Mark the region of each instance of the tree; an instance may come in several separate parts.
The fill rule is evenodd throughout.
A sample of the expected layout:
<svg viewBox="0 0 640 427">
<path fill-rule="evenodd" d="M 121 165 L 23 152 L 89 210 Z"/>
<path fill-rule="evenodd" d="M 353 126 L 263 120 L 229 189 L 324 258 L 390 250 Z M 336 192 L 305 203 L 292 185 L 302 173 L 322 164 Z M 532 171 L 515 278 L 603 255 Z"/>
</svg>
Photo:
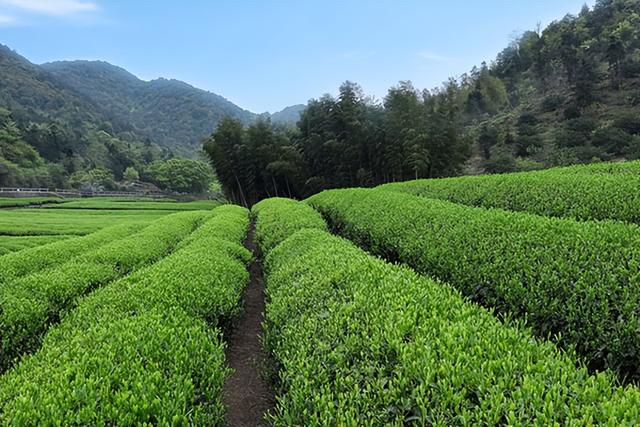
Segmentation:
<svg viewBox="0 0 640 427">
<path fill-rule="evenodd" d="M 166 161 L 161 160 L 153 162 L 145 171 L 145 178 L 162 189 L 182 193 L 205 193 L 213 179 L 213 173 L 209 165 L 201 161 L 179 158 L 174 158 Z"/>
<path fill-rule="evenodd" d="M 489 159 L 491 147 L 498 143 L 499 138 L 498 129 L 493 126 L 489 125 L 485 123 L 481 126 L 479 136 L 478 134 L 477 142 L 483 153 L 485 159 Z"/>
<path fill-rule="evenodd" d="M 75 173 L 70 177 L 69 182 L 72 187 L 86 191 L 96 191 L 113 190 L 116 188 L 114 176 L 111 172 L 103 168 L 96 168 L 86 171 L 79 171 Z"/>
<path fill-rule="evenodd" d="M 123 174 L 123 178 L 127 181 L 129 182 L 133 182 L 139 180 L 139 174 L 137 170 L 133 167 L 132 168 L 131 166 L 126 168 Z"/>
<path fill-rule="evenodd" d="M 424 119 L 424 105 L 418 93 L 409 81 L 401 81 L 399 85 L 390 89 L 384 101 L 385 113 L 385 149 L 384 154 L 387 160 L 388 173 L 392 181 L 407 179 L 411 177 L 427 176 L 429 169 L 429 153 L 426 135 L 426 123 Z"/>
</svg>

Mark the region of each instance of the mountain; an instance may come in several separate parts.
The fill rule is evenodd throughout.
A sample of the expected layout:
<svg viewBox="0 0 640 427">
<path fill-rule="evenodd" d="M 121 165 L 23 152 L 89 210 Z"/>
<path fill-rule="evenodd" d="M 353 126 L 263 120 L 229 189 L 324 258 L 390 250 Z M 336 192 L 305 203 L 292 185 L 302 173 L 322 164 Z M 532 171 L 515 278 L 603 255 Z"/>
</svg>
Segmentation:
<svg viewBox="0 0 640 427">
<path fill-rule="evenodd" d="M 217 123 L 225 116 L 233 117 L 244 123 L 248 123 L 255 119 L 256 115 L 237 106 L 221 96 L 194 87 L 178 80 L 158 79 L 147 82 L 139 79 L 132 74 L 121 68 L 102 61 L 62 61 L 42 64 L 41 68 L 53 76 L 66 88 L 84 97 L 100 107 L 109 116 L 130 123 L 136 133 L 145 135 L 158 144 L 170 148 L 175 151 L 198 151 L 201 139 L 212 133 Z"/>
<path fill-rule="evenodd" d="M 0 44 L 0 106 L 9 110 L 16 121 L 21 124 L 31 123 L 43 123 L 53 121 L 71 123 L 77 128 L 81 127 L 80 124 L 89 123 L 93 126 L 107 130 L 113 133 L 124 132 L 131 130 L 131 126 L 125 121 L 121 121 L 109 116 L 91 101 L 80 96 L 42 68 L 30 62 L 7 47 Z"/>
<path fill-rule="evenodd" d="M 165 161 L 176 155 L 193 158 L 199 155 L 201 141 L 212 133 L 222 118 L 230 117 L 248 125 L 259 117 L 271 118 L 274 122 L 295 124 L 304 105 L 292 106 L 272 115 L 258 115 L 239 107 L 223 97 L 180 81 L 161 78 L 149 81 L 142 80 L 124 69 L 102 61 L 60 61 L 36 65 L 7 47 L 0 44 L 0 186 L 39 186 L 92 185 L 97 181 L 113 186 L 116 181 L 122 180 L 126 169 L 130 168 L 145 178 L 148 165 L 155 161 Z"/>
<path fill-rule="evenodd" d="M 155 169 L 148 166 L 155 162 L 165 162 L 177 155 L 192 158 L 200 154 L 200 141 L 211 133 L 222 118 L 228 115 L 246 124 L 256 119 L 256 115 L 239 107 L 222 97 L 176 80 L 159 79 L 147 82 L 118 67 L 100 61 L 68 61 L 36 65 L 7 47 L 0 44 L 0 186 L 39 187 L 87 186 L 117 187 L 129 168 L 128 176 L 138 176 L 153 183 L 153 171 L 162 167 L 156 163 Z M 189 168 L 194 170 L 208 165 L 196 165 Z"/>
<path fill-rule="evenodd" d="M 271 121 L 274 123 L 290 124 L 295 125 L 298 121 L 302 112 L 307 106 L 303 104 L 296 104 L 298 105 L 289 106 L 280 111 L 271 114 L 270 117 Z"/>
</svg>

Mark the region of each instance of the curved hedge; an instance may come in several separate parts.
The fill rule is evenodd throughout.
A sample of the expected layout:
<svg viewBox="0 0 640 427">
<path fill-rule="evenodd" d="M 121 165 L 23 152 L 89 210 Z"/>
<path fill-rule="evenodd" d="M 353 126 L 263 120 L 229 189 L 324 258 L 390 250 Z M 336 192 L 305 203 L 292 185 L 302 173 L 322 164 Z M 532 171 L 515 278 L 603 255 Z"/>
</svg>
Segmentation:
<svg viewBox="0 0 640 427">
<path fill-rule="evenodd" d="M 635 170 L 640 162 L 631 162 L 637 165 L 624 168 L 624 164 L 600 165 L 591 172 L 588 166 L 563 169 L 504 174 L 459 177 L 410 181 L 383 185 L 377 188 L 387 190 L 400 191 L 415 195 L 446 200 L 467 205 L 527 212 L 545 216 L 566 217 L 582 220 L 598 220 L 611 219 L 640 224 L 640 173 L 626 173 Z M 600 173 L 608 170 L 613 173 Z"/>
<path fill-rule="evenodd" d="M 296 233 L 271 251 L 266 259 L 268 305 L 266 309 L 265 343 L 280 366 L 278 403 L 270 418 L 275 426 L 308 425 L 588 425 L 596 424 L 633 425 L 640 421 L 640 394 L 636 388 L 618 388 L 610 374 L 589 375 L 585 367 L 576 367 L 575 359 L 558 351 L 553 344 L 534 339 L 528 330 L 515 323 L 503 324 L 487 311 L 467 301 L 449 286 L 418 275 L 406 267 L 390 265 L 364 252 L 348 242 L 317 229 L 306 229 Z"/>
<path fill-rule="evenodd" d="M 318 212 L 303 203 L 291 199 L 283 198 L 272 198 L 263 200 L 252 207 L 252 214 L 256 219 L 255 227 L 256 233 L 256 240 L 262 252 L 266 253 L 272 249 L 285 239 L 296 231 L 307 228 L 313 228 L 326 230 L 326 224 Z"/>
<path fill-rule="evenodd" d="M 12 364 L 15 358 L 38 347 L 41 334 L 45 331 L 50 323 L 55 323 L 60 313 L 74 304 L 75 300 L 86 292 L 127 274 L 147 264 L 155 262 L 165 256 L 209 214 L 203 212 L 187 212 L 167 216 L 155 221 L 139 232 L 123 239 L 112 242 L 61 265 L 25 276 L 13 281 L 0 284 L 0 371 L 4 370 Z"/>
<path fill-rule="evenodd" d="M 245 266 L 251 256 L 239 243 L 237 230 L 248 225 L 248 210 L 239 209 L 212 216 L 199 230 L 211 230 L 155 264 L 100 289 L 81 299 L 76 307 L 45 335 L 42 347 L 0 378 L 0 424 L 33 425 L 222 425 L 224 412 L 220 392 L 228 371 L 224 364 L 224 346 L 218 326 L 219 321 L 235 315 L 248 275 Z M 221 222 L 234 227 L 229 233 L 220 227 Z"/>
<path fill-rule="evenodd" d="M 611 222 L 579 222 L 504 211 L 474 208 L 438 200 L 429 200 L 405 194 L 378 190 L 355 189 L 351 190 L 331 190 L 312 197 L 307 201 L 322 212 L 339 233 L 375 253 L 410 265 L 418 271 L 448 282 L 473 299 L 502 312 L 525 318 L 537 334 L 544 337 L 557 334 L 561 344 L 574 347 L 585 357 L 592 368 L 612 368 L 623 378 L 627 376 L 633 380 L 640 378 L 640 335 L 638 329 L 640 318 L 640 230 L 636 226 Z"/>
<path fill-rule="evenodd" d="M 0 284 L 5 283 L 25 275 L 37 272 L 49 267 L 65 262 L 76 256 L 105 244 L 128 236 L 140 230 L 144 224 L 136 223 L 130 224 L 115 225 L 81 237 L 76 237 L 36 247 L 5 255 L 0 257 Z"/>
</svg>

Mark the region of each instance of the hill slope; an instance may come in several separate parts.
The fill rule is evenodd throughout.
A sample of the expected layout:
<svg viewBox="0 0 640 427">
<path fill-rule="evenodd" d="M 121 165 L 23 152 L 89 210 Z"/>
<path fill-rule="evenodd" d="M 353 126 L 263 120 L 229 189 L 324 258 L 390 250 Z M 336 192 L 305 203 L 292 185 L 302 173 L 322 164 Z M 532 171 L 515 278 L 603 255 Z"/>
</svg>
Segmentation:
<svg viewBox="0 0 640 427">
<path fill-rule="evenodd" d="M 527 31 L 503 50 L 490 65 L 484 64 L 459 78 L 459 99 L 464 124 L 470 136 L 476 141 L 477 155 L 472 163 L 476 171 L 502 172 L 600 160 L 640 157 L 640 3 L 636 0 L 598 0 L 591 10 L 586 5 L 578 15 L 568 15 L 552 23 L 542 30 Z"/>
<path fill-rule="evenodd" d="M 5 46 L 0 45 L 0 106 L 11 111 L 13 118 L 20 124 L 25 124 L 29 122 L 41 123 L 54 121 L 72 123 L 77 128 L 86 122 L 113 132 L 129 131 L 131 127 L 124 121 L 119 121 L 109 116 L 96 105 L 68 88 L 47 71 L 24 58 Z"/>
<path fill-rule="evenodd" d="M 82 95 L 100 107 L 107 115 L 130 123 L 136 132 L 146 135 L 158 144 L 178 151 L 186 149 L 194 151 L 199 148 L 200 140 L 212 132 L 219 121 L 227 115 L 246 123 L 252 121 L 257 115 L 237 106 L 221 96 L 194 87 L 186 83 L 176 80 L 158 79 L 147 82 L 139 79 L 125 70 L 102 61 L 62 61 L 43 64 L 42 68 L 51 74 L 67 88 Z"/>
</svg>

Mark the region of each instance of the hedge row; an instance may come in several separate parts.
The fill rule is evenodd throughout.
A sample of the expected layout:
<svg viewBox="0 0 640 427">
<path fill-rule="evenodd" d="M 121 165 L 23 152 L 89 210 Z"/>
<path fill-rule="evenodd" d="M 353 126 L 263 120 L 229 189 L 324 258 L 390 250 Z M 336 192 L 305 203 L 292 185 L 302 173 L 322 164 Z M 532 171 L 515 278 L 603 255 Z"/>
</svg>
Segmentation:
<svg viewBox="0 0 640 427">
<path fill-rule="evenodd" d="M 0 284 L 8 282 L 22 276 L 59 264 L 87 251 L 94 249 L 102 245 L 125 237 L 141 229 L 144 224 L 138 223 L 111 226 L 82 237 L 76 237 L 45 245 L 36 247 L 5 255 L 0 257 Z"/>
<path fill-rule="evenodd" d="M 598 173 L 607 169 L 604 165 L 590 173 L 585 167 L 572 170 L 550 170 L 508 174 L 473 176 L 411 181 L 381 185 L 381 189 L 406 192 L 415 195 L 446 200 L 467 205 L 527 212 L 545 216 L 566 217 L 582 220 L 617 220 L 640 224 L 640 173 Z M 625 169 L 610 167 L 613 171 Z"/>
<path fill-rule="evenodd" d="M 267 255 L 265 264 L 268 304 L 266 310 L 265 343 L 280 367 L 278 400 L 270 420 L 277 426 L 304 425 L 312 426 L 329 425 L 355 426 L 374 425 L 636 425 L 640 420 L 640 394 L 636 388 L 620 388 L 608 372 L 590 376 L 584 366 L 577 366 L 571 354 L 559 352 L 553 344 L 535 339 L 519 322 L 502 323 L 489 312 L 466 300 L 449 286 L 419 275 L 407 268 L 388 264 L 362 251 L 349 242 L 319 229 L 306 229 L 295 233 Z M 284 207 L 280 215 L 285 219 L 288 213 Z"/>
<path fill-rule="evenodd" d="M 265 253 L 272 249 L 296 231 L 307 228 L 313 228 L 327 230 L 326 224 L 319 213 L 305 204 L 286 198 L 270 198 L 262 201 L 256 204 L 252 207 L 252 215 L 256 216 L 255 234 L 257 243 L 262 252 Z"/>
<path fill-rule="evenodd" d="M 165 256 L 208 215 L 203 212 L 187 212 L 168 216 L 155 221 L 141 231 L 126 238 L 112 242 L 52 269 L 46 269 L 0 285 L 0 371 L 4 370 L 12 364 L 15 358 L 38 347 L 41 334 L 45 331 L 50 323 L 55 323 L 61 312 L 73 305 L 77 297 L 93 289 L 129 273 L 147 264 L 155 262 Z"/>
<path fill-rule="evenodd" d="M 0 235 L 0 256 L 9 253 L 57 242 L 67 239 L 73 238 L 78 236 L 72 235 L 26 236 L 4 236 Z"/>
<path fill-rule="evenodd" d="M 239 243 L 237 229 L 248 229 L 248 211 L 238 207 L 215 215 L 198 229 L 199 237 L 159 262 L 98 290 L 80 300 L 77 307 L 48 332 L 39 351 L 23 359 L 20 364 L 0 378 L 0 424 L 31 425 L 221 425 L 224 411 L 219 392 L 228 373 L 224 363 L 224 345 L 217 325 L 219 321 L 236 313 L 242 290 L 249 278 L 245 266 L 251 256 Z M 221 223 L 233 226 L 233 231 L 226 232 Z"/>
<path fill-rule="evenodd" d="M 40 205 L 48 203 L 63 203 L 64 199 L 56 197 L 31 197 L 25 198 L 13 197 L 0 197 L 0 208 L 21 207 L 32 205 Z"/>
<path fill-rule="evenodd" d="M 587 164 L 581 164 L 549 169 L 548 171 L 569 174 L 581 173 L 582 174 L 586 173 L 590 174 L 595 173 L 622 174 L 640 174 L 640 160 L 636 160 L 634 161 L 602 162 Z"/>
<path fill-rule="evenodd" d="M 640 335 L 638 331 L 640 308 L 640 231 L 636 226 L 612 222 L 579 222 L 504 211 L 474 208 L 438 200 L 429 200 L 400 193 L 375 190 L 354 189 L 324 192 L 309 199 L 309 203 L 323 213 L 331 225 L 341 234 L 374 253 L 409 265 L 418 271 L 450 283 L 467 296 L 502 313 L 508 313 L 525 319 L 537 334 L 544 337 L 553 336 L 563 345 L 576 348 L 593 369 L 612 368 L 621 378 L 640 379 Z"/>
</svg>

